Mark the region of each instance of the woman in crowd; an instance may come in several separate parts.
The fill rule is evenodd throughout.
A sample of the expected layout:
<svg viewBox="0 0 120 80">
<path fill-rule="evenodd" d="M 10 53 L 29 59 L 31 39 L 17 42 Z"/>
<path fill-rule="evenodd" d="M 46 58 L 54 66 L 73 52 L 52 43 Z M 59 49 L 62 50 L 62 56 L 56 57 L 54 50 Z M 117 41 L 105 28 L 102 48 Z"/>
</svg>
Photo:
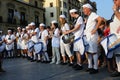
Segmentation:
<svg viewBox="0 0 120 80">
<path fill-rule="evenodd" d="M 60 44 L 60 30 L 59 30 L 57 21 L 52 21 L 51 24 L 51 28 L 53 32 L 51 35 L 52 37 L 52 62 L 50 64 L 56 63 L 57 64 L 61 63 L 60 62 L 60 50 L 59 52 Z"/>
<path fill-rule="evenodd" d="M 70 65 L 72 65 L 73 64 L 73 60 L 72 57 L 73 56 L 70 50 L 70 44 L 69 43 L 66 44 L 63 41 L 62 38 L 64 36 L 64 32 L 65 32 L 71 29 L 70 28 L 67 22 L 67 23 L 65 15 L 60 15 L 59 21 L 60 20 L 60 24 L 61 24 L 61 32 L 62 32 L 61 38 L 60 38 L 60 49 L 61 49 L 61 55 L 62 55 L 63 63 L 62 63 L 64 65 L 65 64 L 68 62 L 66 61 L 66 54 L 68 55 L 69 58 L 69 61 L 70 61 Z M 65 53 L 67 53 L 65 54 Z"/>
<path fill-rule="evenodd" d="M 26 44 L 28 40 L 28 34 L 26 32 L 25 28 L 22 29 L 21 39 L 21 43 L 22 55 L 23 57 L 27 57 L 28 56 L 27 51 L 27 45 Z"/>
</svg>

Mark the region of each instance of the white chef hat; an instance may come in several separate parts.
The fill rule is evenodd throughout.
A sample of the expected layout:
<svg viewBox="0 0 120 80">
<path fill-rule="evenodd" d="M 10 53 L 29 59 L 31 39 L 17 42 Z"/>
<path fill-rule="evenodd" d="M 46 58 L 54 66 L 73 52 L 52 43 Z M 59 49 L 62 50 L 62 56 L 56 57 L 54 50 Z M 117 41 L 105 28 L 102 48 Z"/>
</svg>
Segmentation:
<svg viewBox="0 0 120 80">
<path fill-rule="evenodd" d="M 25 30 L 25 28 L 22 28 L 22 30 Z"/>
<path fill-rule="evenodd" d="M 85 8 L 86 7 L 92 9 L 93 9 L 91 5 L 88 3 L 86 4 L 85 4 L 81 7 Z"/>
<path fill-rule="evenodd" d="M 17 27 L 17 29 L 22 29 L 19 27 Z"/>
<path fill-rule="evenodd" d="M 36 23 L 32 22 L 28 25 L 35 26 L 35 24 Z"/>
<path fill-rule="evenodd" d="M 78 11 L 76 9 L 72 9 L 68 12 L 73 13 Z"/>
<path fill-rule="evenodd" d="M 8 32 L 13 32 L 10 30 L 8 30 Z"/>
<path fill-rule="evenodd" d="M 27 29 L 30 27 L 28 26 L 24 27 Z"/>
<path fill-rule="evenodd" d="M 45 27 L 45 25 L 46 24 L 42 23 L 38 25 L 41 26 Z"/>
<path fill-rule="evenodd" d="M 50 23 L 59 23 L 55 20 L 54 20 Z"/>
<path fill-rule="evenodd" d="M 61 15 L 58 17 L 62 18 L 66 18 L 66 16 L 65 15 Z"/>
</svg>

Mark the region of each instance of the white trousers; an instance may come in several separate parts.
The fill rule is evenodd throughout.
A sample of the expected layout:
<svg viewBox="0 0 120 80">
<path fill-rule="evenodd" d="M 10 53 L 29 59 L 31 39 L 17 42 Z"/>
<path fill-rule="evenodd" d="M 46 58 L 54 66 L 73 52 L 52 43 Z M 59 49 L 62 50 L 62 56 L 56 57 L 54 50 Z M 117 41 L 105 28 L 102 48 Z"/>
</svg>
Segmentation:
<svg viewBox="0 0 120 80">
<path fill-rule="evenodd" d="M 60 41 L 60 48 L 62 56 L 65 56 L 65 51 L 66 53 L 70 58 L 72 55 L 72 54 L 70 50 L 70 44 L 66 44 L 62 42 L 64 41 Z"/>
<path fill-rule="evenodd" d="M 54 63 L 57 62 L 55 63 L 60 63 L 60 54 L 59 47 L 52 47 L 52 62 Z"/>
<path fill-rule="evenodd" d="M 91 54 L 88 54 L 88 68 L 98 69 L 98 54 L 93 54 L 95 55 Z M 93 66 L 92 60 L 93 58 L 94 64 Z"/>
</svg>

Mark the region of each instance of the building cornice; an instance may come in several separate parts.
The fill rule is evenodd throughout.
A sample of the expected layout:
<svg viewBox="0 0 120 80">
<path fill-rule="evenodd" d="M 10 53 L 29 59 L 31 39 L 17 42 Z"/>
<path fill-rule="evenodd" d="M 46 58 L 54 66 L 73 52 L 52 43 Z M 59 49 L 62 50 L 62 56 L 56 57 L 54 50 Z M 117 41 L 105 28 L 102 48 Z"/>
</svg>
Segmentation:
<svg viewBox="0 0 120 80">
<path fill-rule="evenodd" d="M 15 2 L 26 5 L 27 6 L 28 6 L 38 9 L 45 11 L 45 9 L 43 8 L 36 7 L 32 5 L 22 2 L 18 1 L 15 0 Z"/>
</svg>

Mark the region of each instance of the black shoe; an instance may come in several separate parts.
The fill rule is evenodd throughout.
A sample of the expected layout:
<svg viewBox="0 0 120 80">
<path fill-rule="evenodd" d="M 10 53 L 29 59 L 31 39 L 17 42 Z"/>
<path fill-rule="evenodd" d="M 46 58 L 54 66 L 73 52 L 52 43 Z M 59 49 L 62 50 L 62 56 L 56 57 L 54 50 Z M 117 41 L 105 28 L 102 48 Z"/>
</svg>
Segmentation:
<svg viewBox="0 0 120 80">
<path fill-rule="evenodd" d="M 37 60 L 31 60 L 31 62 L 35 62 Z"/>
<path fill-rule="evenodd" d="M 114 72 L 109 76 L 113 77 L 117 77 L 120 76 L 120 72 L 116 71 Z"/>
<path fill-rule="evenodd" d="M 69 63 L 69 66 L 73 66 L 73 63 Z"/>
<path fill-rule="evenodd" d="M 0 72 L 7 72 L 5 70 L 1 69 L 0 68 Z"/>
<path fill-rule="evenodd" d="M 72 68 L 76 68 L 78 65 L 79 64 L 73 64 Z"/>
<path fill-rule="evenodd" d="M 84 71 L 89 72 L 93 70 L 93 68 L 88 68 Z"/>
<path fill-rule="evenodd" d="M 61 62 L 61 65 L 67 65 L 67 62 Z"/>
<path fill-rule="evenodd" d="M 75 69 L 76 70 L 82 70 L 84 68 L 82 66 L 78 65 L 77 66 Z"/>
<path fill-rule="evenodd" d="M 42 61 L 40 60 L 35 61 L 38 63 Z"/>
<path fill-rule="evenodd" d="M 45 63 L 50 63 L 50 61 L 46 61 Z"/>
<path fill-rule="evenodd" d="M 41 63 L 47 63 L 47 61 L 41 61 Z"/>
<path fill-rule="evenodd" d="M 31 58 L 29 57 L 27 57 L 27 60 L 31 60 Z"/>
<path fill-rule="evenodd" d="M 98 73 L 98 69 L 93 69 L 88 73 L 93 74 L 94 74 Z"/>
</svg>

